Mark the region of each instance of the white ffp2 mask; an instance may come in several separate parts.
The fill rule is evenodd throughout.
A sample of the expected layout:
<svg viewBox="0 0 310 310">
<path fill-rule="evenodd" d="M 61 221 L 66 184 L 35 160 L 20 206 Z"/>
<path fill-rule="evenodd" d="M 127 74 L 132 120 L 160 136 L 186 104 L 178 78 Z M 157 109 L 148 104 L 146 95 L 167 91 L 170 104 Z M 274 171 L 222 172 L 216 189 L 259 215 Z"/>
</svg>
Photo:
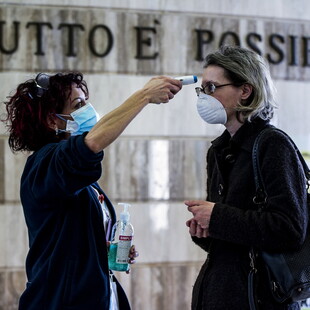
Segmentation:
<svg viewBox="0 0 310 310">
<path fill-rule="evenodd" d="M 202 93 L 200 93 L 198 98 L 197 101 L 197 110 L 201 118 L 206 122 L 210 124 L 222 124 L 224 125 L 227 121 L 227 114 L 225 109 L 221 102 L 212 96 Z"/>
</svg>

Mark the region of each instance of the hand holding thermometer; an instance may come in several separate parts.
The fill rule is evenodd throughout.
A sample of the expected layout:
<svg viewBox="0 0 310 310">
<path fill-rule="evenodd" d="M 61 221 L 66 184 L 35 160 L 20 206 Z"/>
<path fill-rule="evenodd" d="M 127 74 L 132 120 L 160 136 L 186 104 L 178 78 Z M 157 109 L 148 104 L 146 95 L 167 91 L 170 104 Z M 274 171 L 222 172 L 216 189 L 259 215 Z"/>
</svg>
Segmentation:
<svg viewBox="0 0 310 310">
<path fill-rule="evenodd" d="M 176 77 L 172 78 L 178 80 L 182 82 L 182 85 L 187 85 L 196 83 L 198 80 L 197 76 L 193 75 L 188 75 L 190 76 L 184 76 Z"/>
<path fill-rule="evenodd" d="M 187 85 L 196 83 L 198 81 L 197 76 L 193 75 L 191 75 L 187 76 L 175 77 L 175 79 L 180 80 L 182 83 L 182 85 Z"/>
</svg>

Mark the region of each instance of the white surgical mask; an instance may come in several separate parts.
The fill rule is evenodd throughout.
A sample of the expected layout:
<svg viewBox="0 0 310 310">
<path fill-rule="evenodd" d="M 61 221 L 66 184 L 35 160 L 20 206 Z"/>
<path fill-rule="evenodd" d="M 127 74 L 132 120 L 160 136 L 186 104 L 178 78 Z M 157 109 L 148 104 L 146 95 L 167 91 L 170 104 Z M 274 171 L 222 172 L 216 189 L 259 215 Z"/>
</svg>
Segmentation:
<svg viewBox="0 0 310 310">
<path fill-rule="evenodd" d="M 197 100 L 197 110 L 201 118 L 206 122 L 210 124 L 222 124 L 224 125 L 227 121 L 227 114 L 225 109 L 221 102 L 212 96 L 202 93 L 200 93 Z"/>
</svg>

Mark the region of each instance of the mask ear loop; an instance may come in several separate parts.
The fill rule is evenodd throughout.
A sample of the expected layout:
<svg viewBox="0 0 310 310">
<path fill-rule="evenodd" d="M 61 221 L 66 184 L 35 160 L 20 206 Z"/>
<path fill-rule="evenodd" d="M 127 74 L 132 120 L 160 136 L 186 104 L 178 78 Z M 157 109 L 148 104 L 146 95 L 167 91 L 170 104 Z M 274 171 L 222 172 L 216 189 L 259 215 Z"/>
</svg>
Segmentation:
<svg viewBox="0 0 310 310">
<path fill-rule="evenodd" d="M 60 115 L 62 114 L 55 114 L 58 118 L 66 122 L 67 122 L 67 118 L 66 120 L 65 118 Z"/>
<path fill-rule="evenodd" d="M 55 112 L 56 117 L 57 117 L 62 120 L 66 122 L 66 129 L 58 129 L 57 127 L 56 132 L 56 134 L 58 134 L 62 132 L 70 133 L 70 134 L 76 130 L 78 130 L 79 126 L 75 121 L 72 121 L 64 118 L 61 114 L 56 114 Z M 68 129 L 68 123 L 70 127 L 71 125 L 71 129 Z M 73 129 L 72 127 L 73 125 Z"/>
<path fill-rule="evenodd" d="M 61 133 L 65 133 L 63 132 L 67 133 L 69 131 L 61 129 L 58 128 L 58 127 L 54 130 L 56 131 L 56 135 L 60 134 Z M 67 122 L 67 119 L 66 119 L 59 114 L 56 114 L 55 112 L 56 117 L 57 117 L 62 120 L 66 122 Z"/>
</svg>

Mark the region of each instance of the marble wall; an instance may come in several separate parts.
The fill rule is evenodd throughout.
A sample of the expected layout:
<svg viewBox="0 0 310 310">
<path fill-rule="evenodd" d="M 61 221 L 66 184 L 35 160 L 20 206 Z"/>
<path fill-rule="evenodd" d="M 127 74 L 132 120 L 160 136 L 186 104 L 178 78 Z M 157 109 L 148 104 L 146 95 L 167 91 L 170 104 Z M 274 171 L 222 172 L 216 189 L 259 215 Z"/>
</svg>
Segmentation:
<svg viewBox="0 0 310 310">
<path fill-rule="evenodd" d="M 20 35 L 19 53 L 11 56 L 0 53 L 0 97 L 3 102 L 18 83 L 35 76 L 36 72 L 43 70 L 53 71 L 82 68 L 90 90 L 90 101 L 102 116 L 114 108 L 141 87 L 155 74 L 177 75 L 192 74 L 201 75 L 201 63 L 194 60 L 194 43 L 188 44 L 190 37 L 187 30 L 197 22 L 201 25 L 217 25 L 222 30 L 230 24 L 243 35 L 248 29 L 263 32 L 272 29 L 293 35 L 300 31 L 306 35 L 310 24 L 310 4 L 305 0 L 296 1 L 242 0 L 232 4 L 230 0 L 217 1 L 207 0 L 188 1 L 184 0 L 155 1 L 139 0 L 134 1 L 98 0 L 54 0 L 52 7 L 47 0 L 20 0 L 18 4 L 13 1 L 5 0 L 0 3 L 0 19 L 12 22 L 20 20 L 24 29 L 26 22 L 35 18 L 52 20 L 56 32 L 57 24 L 68 19 L 71 23 L 78 20 L 86 24 L 93 18 L 99 22 L 102 15 L 114 32 L 120 25 L 115 22 L 122 15 L 121 31 L 115 32 L 117 51 L 102 61 L 91 59 L 89 51 L 84 50 L 82 40 L 77 43 L 78 57 L 64 57 L 63 50 L 67 43 L 58 36 L 54 42 L 49 33 L 42 43 L 48 55 L 42 58 L 33 55 L 37 41 L 33 32 L 29 31 Z M 201 121 L 196 110 L 194 84 L 185 87 L 170 103 L 162 105 L 148 105 L 128 127 L 117 141 L 106 149 L 103 164 L 103 175 L 99 181 L 115 205 L 119 202 L 128 202 L 132 204 L 131 213 L 132 221 L 135 228 L 135 240 L 140 256 L 130 275 L 120 273 L 116 274 L 126 290 L 134 310 L 183 310 L 190 309 L 191 289 L 206 254 L 191 242 L 185 223 L 190 216 L 183 203 L 184 199 L 205 197 L 205 156 L 211 140 L 223 131 L 223 126 L 207 125 Z M 19 199 L 19 185 L 20 177 L 27 154 L 12 154 L 8 146 L 6 129 L 0 123 L 0 310 L 17 310 L 18 298 L 25 285 L 24 265 L 28 247 L 27 232 Z M 308 70 L 282 66 L 279 70 L 272 70 L 278 92 L 277 98 L 279 105 L 274 122 L 292 136 L 302 151 L 310 152 L 310 112 L 308 100 L 309 87 Z M 159 46 L 155 43 L 154 48 L 159 48 L 163 58 L 153 62 L 134 59 L 135 46 L 130 45 L 134 39 L 128 25 L 132 27 L 142 21 L 147 22 L 157 17 L 167 31 L 159 33 L 165 41 Z M 2 40 L 7 44 L 10 34 L 6 31 Z M 167 41 L 167 32 L 175 38 Z M 4 111 L 1 104 L 0 113 Z"/>
</svg>

